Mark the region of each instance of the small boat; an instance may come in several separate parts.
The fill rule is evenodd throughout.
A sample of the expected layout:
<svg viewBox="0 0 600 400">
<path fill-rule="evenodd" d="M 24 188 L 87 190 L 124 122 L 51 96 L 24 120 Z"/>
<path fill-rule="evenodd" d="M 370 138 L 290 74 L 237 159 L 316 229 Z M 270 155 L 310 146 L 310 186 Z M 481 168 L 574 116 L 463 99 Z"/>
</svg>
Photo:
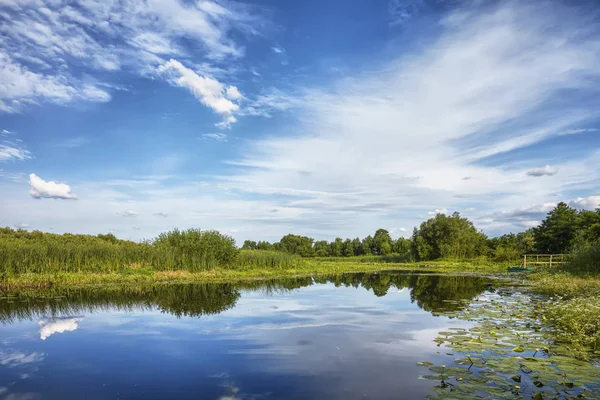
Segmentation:
<svg viewBox="0 0 600 400">
<path fill-rule="evenodd" d="M 518 266 L 520 267 L 508 267 L 508 272 L 524 272 L 531 271 L 531 268 L 525 268 Z"/>
</svg>

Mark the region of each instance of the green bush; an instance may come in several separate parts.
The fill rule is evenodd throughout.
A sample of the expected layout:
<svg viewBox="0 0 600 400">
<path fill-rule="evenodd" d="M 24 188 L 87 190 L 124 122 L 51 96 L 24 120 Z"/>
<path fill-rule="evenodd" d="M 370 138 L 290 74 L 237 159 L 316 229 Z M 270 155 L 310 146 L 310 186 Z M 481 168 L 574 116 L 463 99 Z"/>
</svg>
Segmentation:
<svg viewBox="0 0 600 400">
<path fill-rule="evenodd" d="M 588 246 L 576 251 L 569 257 L 567 262 L 561 267 L 565 271 L 574 274 L 583 275 L 600 274 L 600 244 L 596 244 L 594 245 Z"/>
</svg>

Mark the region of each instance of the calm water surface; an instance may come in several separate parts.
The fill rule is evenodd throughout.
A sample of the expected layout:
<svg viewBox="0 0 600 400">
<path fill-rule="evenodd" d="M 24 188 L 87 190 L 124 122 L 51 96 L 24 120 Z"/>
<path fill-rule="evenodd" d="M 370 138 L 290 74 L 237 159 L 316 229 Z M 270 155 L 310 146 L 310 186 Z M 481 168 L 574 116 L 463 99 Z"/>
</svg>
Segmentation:
<svg viewBox="0 0 600 400">
<path fill-rule="evenodd" d="M 493 289 L 489 281 L 482 278 L 381 273 L 344 275 L 316 282 L 311 278 L 232 285 L 159 285 L 120 289 L 111 287 L 59 290 L 16 296 L 0 296 L 0 399 L 374 399 L 425 398 L 432 383 L 419 377 L 424 372 L 415 364 L 420 361 L 452 364 L 452 357 L 440 351 L 432 339 L 446 327 L 468 327 L 466 322 L 443 316 L 434 316 L 436 310 L 452 311 L 461 307 L 455 300 L 473 298 Z"/>
</svg>

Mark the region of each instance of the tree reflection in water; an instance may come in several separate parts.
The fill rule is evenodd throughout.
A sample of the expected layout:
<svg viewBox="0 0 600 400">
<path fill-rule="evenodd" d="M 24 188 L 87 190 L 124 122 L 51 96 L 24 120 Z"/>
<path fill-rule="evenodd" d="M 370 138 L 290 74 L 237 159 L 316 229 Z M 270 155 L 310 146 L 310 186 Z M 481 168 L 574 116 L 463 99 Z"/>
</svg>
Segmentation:
<svg viewBox="0 0 600 400">
<path fill-rule="evenodd" d="M 220 313 L 234 307 L 243 291 L 257 291 L 269 295 L 285 292 L 316 284 L 332 283 L 337 287 L 341 286 L 358 288 L 360 287 L 373 292 L 378 297 L 386 296 L 391 287 L 400 290 L 406 288 L 410 290 L 411 301 L 416 303 L 419 307 L 429 312 L 458 310 L 461 306 L 461 300 L 469 300 L 479 295 L 491 287 L 490 280 L 482 277 L 438 275 L 424 275 L 383 272 L 381 273 L 359 273 L 330 276 L 308 277 L 215 284 L 159 284 L 132 286 L 103 286 L 68 288 L 57 288 L 2 294 L 0 300 L 0 322 L 5 323 L 22 320 L 33 320 L 41 318 L 54 318 L 63 315 L 78 315 L 106 310 L 114 310 L 127 311 L 156 309 L 180 317 L 195 317 Z"/>
</svg>

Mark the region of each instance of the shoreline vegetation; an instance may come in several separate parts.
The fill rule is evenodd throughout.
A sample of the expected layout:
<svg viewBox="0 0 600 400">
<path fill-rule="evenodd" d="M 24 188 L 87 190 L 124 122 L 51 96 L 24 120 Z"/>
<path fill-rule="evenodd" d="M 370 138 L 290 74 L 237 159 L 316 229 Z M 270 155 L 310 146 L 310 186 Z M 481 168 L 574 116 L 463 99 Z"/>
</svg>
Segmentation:
<svg viewBox="0 0 600 400">
<path fill-rule="evenodd" d="M 175 230 L 161 234 L 153 240 L 138 242 L 121 240 L 110 234 L 103 235 L 59 234 L 0 228 L 0 290 L 5 293 L 59 287 L 74 287 L 78 285 L 137 285 L 149 283 L 223 283 L 292 277 L 313 277 L 358 272 L 400 271 L 445 274 L 472 274 L 501 277 L 519 277 L 519 283 L 550 299 L 544 309 L 544 315 L 560 341 L 600 353 L 600 211 L 577 211 L 560 202 L 539 226 L 520 233 L 489 238 L 468 220 L 455 213 L 449 216 L 440 213 L 415 228 L 411 237 L 393 240 L 387 230 L 381 229 L 363 239 L 336 239 L 331 242 L 314 240 L 304 236 L 289 234 L 276 243 L 246 241 L 239 249 L 234 239 L 218 232 L 195 229 Z M 515 275 L 507 273 L 507 267 L 519 265 L 524 253 L 568 253 L 567 263 L 551 267 L 535 267 L 531 273 Z"/>
</svg>

